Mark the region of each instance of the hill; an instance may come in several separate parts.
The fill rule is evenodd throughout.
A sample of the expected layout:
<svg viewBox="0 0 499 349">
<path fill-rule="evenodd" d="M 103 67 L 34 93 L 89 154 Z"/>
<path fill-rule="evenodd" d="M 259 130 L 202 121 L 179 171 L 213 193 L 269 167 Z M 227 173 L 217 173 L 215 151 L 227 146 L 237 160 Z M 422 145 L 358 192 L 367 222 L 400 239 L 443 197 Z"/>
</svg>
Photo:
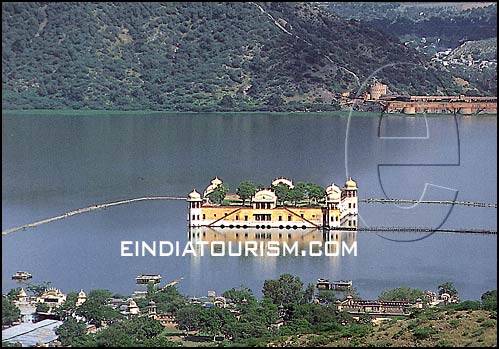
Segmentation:
<svg viewBox="0 0 499 349">
<path fill-rule="evenodd" d="M 356 20 L 390 34 L 407 42 L 413 41 L 417 44 L 421 43 L 427 46 L 434 45 L 437 49 L 456 48 L 465 41 L 480 40 L 497 37 L 497 3 L 463 3 L 427 2 L 415 3 L 393 2 L 359 3 L 345 2 L 343 3 L 328 3 L 327 8 L 343 18 Z"/>
<path fill-rule="evenodd" d="M 452 51 L 449 55 L 449 59 L 459 59 L 463 58 L 470 57 L 474 60 L 497 60 L 497 38 L 492 38 L 490 39 L 481 40 L 473 41 L 467 41 Z"/>
<path fill-rule="evenodd" d="M 460 88 L 454 84 L 450 74 L 430 66 L 426 58 L 378 30 L 369 28 L 357 22 L 343 19 L 312 4 L 287 3 L 24 3 L 2 3 L 2 104 L 9 109 L 142 109 L 207 111 L 228 110 L 274 110 L 335 109 L 337 97 L 346 90 L 353 91 L 379 67 L 404 62 L 381 71 L 375 76 L 389 85 L 393 92 L 419 94 L 458 93 Z"/>
<path fill-rule="evenodd" d="M 497 343 L 497 323 L 496 316 L 493 312 L 481 310 L 442 311 L 437 309 L 429 309 L 421 316 L 411 319 L 401 319 L 388 321 L 374 326 L 368 331 L 348 336 L 335 333 L 308 334 L 284 338 L 279 342 L 270 344 L 273 346 L 289 346 L 300 347 L 304 346 L 309 347 L 345 347 L 349 346 L 366 347 L 495 347 Z"/>
</svg>

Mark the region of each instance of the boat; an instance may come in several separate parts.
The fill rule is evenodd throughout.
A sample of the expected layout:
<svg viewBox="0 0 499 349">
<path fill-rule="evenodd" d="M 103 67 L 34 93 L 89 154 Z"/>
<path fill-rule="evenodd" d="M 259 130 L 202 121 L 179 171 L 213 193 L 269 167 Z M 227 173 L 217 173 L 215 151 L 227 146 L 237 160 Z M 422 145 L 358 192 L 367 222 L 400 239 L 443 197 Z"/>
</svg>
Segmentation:
<svg viewBox="0 0 499 349">
<path fill-rule="evenodd" d="M 29 273 L 25 271 L 17 271 L 13 276 L 12 274 L 12 279 L 15 280 L 26 280 L 30 278 L 32 278 L 32 274 Z"/>
<path fill-rule="evenodd" d="M 154 282 L 152 283 L 157 284 L 161 282 L 161 275 L 157 274 L 141 274 L 136 277 L 136 284 L 149 284 L 149 282 Z"/>
<path fill-rule="evenodd" d="M 343 291 L 347 291 L 352 290 L 352 280 L 342 280 L 330 282 L 328 279 L 321 278 L 317 280 L 316 288 L 320 290 L 328 290 Z"/>
</svg>

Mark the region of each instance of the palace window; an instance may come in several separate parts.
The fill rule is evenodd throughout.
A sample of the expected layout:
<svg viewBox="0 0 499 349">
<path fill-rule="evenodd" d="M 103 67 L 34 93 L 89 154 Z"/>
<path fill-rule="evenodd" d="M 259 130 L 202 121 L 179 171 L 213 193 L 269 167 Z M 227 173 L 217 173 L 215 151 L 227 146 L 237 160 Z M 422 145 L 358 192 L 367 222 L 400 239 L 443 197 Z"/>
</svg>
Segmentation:
<svg viewBox="0 0 499 349">
<path fill-rule="evenodd" d="M 201 215 L 203 216 L 203 220 L 206 219 L 206 215 L 205 214 Z"/>
<path fill-rule="evenodd" d="M 278 220 L 281 221 L 282 221 L 282 216 L 278 216 Z"/>
<path fill-rule="evenodd" d="M 246 214 L 244 217 L 245 222 L 246 221 L 248 221 L 248 217 Z"/>
<path fill-rule="evenodd" d="M 291 215 L 288 215 L 288 221 L 291 221 Z"/>
</svg>

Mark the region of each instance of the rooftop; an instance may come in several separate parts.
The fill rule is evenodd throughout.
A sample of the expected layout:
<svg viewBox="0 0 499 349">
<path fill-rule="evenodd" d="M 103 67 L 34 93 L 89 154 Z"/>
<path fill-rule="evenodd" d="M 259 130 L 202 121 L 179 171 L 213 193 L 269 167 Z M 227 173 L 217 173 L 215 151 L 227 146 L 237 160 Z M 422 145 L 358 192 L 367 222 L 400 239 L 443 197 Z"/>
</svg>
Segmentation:
<svg viewBox="0 0 499 349">
<path fill-rule="evenodd" d="M 2 331 L 2 341 L 7 341 L 13 343 L 20 342 L 24 346 L 36 346 L 38 342 L 49 343 L 57 339 L 58 337 L 55 333 L 55 329 L 63 323 L 62 321 L 48 319 L 35 323 L 24 323 L 6 329 Z"/>
</svg>

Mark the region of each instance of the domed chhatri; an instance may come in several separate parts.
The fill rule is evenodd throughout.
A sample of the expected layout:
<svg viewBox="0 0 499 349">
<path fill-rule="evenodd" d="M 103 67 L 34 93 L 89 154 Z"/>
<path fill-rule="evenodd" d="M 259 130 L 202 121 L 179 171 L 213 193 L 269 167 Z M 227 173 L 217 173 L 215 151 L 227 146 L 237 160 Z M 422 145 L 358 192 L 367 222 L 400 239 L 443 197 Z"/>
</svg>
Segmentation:
<svg viewBox="0 0 499 349">
<path fill-rule="evenodd" d="M 246 229 L 250 228 L 263 229 L 275 228 L 292 230 L 323 227 L 332 228 L 338 227 L 356 229 L 358 220 L 358 185 L 350 176 L 342 189 L 334 183 L 322 190 L 323 194 L 317 196 L 310 196 L 303 199 L 292 199 L 292 196 L 285 194 L 287 189 L 291 193 L 296 189 L 292 180 L 285 177 L 277 177 L 272 182 L 270 188 L 253 191 L 253 196 L 244 199 L 237 194 L 227 193 L 224 198 L 215 203 L 210 200 L 208 195 L 224 182 L 216 176 L 206 188 L 202 195 L 194 189 L 188 196 L 189 208 L 188 223 L 190 227 L 218 227 L 224 229 Z M 320 186 L 306 186 L 305 188 L 320 189 Z M 299 186 L 301 191 L 304 186 Z M 246 204 L 248 200 L 250 205 Z"/>
<path fill-rule="evenodd" d="M 218 177 L 216 177 L 211 181 L 211 185 L 212 184 L 217 186 L 223 183 Z"/>
<path fill-rule="evenodd" d="M 217 177 L 216 177 L 212 180 L 211 180 L 210 184 L 205 190 L 203 194 L 203 197 L 206 197 L 211 193 L 219 186 L 223 184 L 223 181 Z"/>
<path fill-rule="evenodd" d="M 345 188 L 350 189 L 357 189 L 357 184 L 350 176 L 349 178 L 346 182 L 345 184 Z"/>
<path fill-rule="evenodd" d="M 191 200 L 201 200 L 201 194 L 199 193 L 194 189 L 193 191 L 189 193 L 188 199 Z"/>
</svg>

